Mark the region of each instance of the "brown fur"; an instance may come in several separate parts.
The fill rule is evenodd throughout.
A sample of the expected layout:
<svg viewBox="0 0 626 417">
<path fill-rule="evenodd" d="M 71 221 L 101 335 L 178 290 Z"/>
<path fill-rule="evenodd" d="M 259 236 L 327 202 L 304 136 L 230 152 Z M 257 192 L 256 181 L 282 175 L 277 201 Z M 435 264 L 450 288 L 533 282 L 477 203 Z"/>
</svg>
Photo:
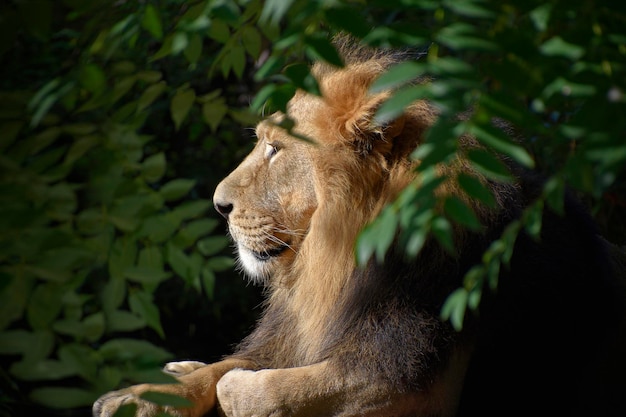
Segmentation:
<svg viewBox="0 0 626 417">
<path fill-rule="evenodd" d="M 439 319 L 440 308 L 447 295 L 460 284 L 465 271 L 478 262 L 484 249 L 536 194 L 534 186 L 484 184 L 491 186 L 499 207 L 492 210 L 469 199 L 453 180 L 460 171 L 479 176 L 462 157 L 438 169 L 448 179 L 435 192 L 441 195 L 455 195 L 469 203 L 486 227 L 483 233 L 470 234 L 457 229 L 458 254 L 451 255 L 429 241 L 417 259 L 410 263 L 393 247 L 384 266 L 371 261 L 365 268 L 356 268 L 353 249 L 358 234 L 406 185 L 419 183 L 410 155 L 438 115 L 427 102 L 415 102 L 402 117 L 385 126 L 377 126 L 372 116 L 389 92 L 372 95 L 368 92 L 372 82 L 401 55 L 366 49 L 344 40 L 339 42 L 347 64 L 341 69 L 319 64 L 312 69 L 321 86 L 322 98 L 298 92 L 289 104 L 288 115 L 296 121 L 295 134 L 313 139 L 313 144 L 295 138 L 275 124 L 285 115 L 275 115 L 257 127 L 258 144 L 245 161 L 218 186 L 214 199 L 217 209 L 228 218 L 231 235 L 237 244 L 242 268 L 268 289 L 265 311 L 256 329 L 227 360 L 202 367 L 194 364 L 169 365 L 169 371 L 180 375 L 181 385 L 160 387 L 139 386 L 109 394 L 95 404 L 94 415 L 109 416 L 122 402 L 137 401 L 140 416 L 152 416 L 157 408 L 136 397 L 148 388 L 176 393 L 194 401 L 195 407 L 169 411 L 181 416 L 199 416 L 214 409 L 229 416 L 446 416 L 455 414 L 468 364 L 475 346 L 481 347 L 481 333 L 500 328 L 500 318 L 515 327 L 518 316 L 493 314 L 500 306 L 486 302 L 486 316 L 478 328 L 471 324 L 467 333 L 458 334 Z M 567 229 L 567 241 L 581 247 L 590 264 L 580 277 L 599 272 L 603 254 L 590 230 L 574 235 L 553 215 L 555 236 Z M 561 256 L 557 242 L 545 248 L 522 238 L 523 255 L 532 257 L 533 273 L 543 278 L 553 274 L 548 261 L 534 261 L 536 254 L 546 252 L 548 258 Z M 504 355 L 524 365 L 535 360 L 514 352 L 516 346 L 531 346 L 522 330 L 500 344 L 510 350 L 497 350 L 492 356 Z M 520 271 L 510 273 L 511 284 L 527 276 L 523 263 L 514 260 Z M 460 138 L 461 150 L 476 145 L 470 137 Z M 551 327 L 537 329 L 548 344 Z M 604 290 L 588 295 L 595 303 L 605 295 Z M 540 400 L 544 400 L 541 382 L 534 384 Z M 503 299 L 518 292 L 502 287 Z M 517 384 L 529 385 L 521 371 Z M 559 277 L 556 288 L 564 287 Z"/>
</svg>

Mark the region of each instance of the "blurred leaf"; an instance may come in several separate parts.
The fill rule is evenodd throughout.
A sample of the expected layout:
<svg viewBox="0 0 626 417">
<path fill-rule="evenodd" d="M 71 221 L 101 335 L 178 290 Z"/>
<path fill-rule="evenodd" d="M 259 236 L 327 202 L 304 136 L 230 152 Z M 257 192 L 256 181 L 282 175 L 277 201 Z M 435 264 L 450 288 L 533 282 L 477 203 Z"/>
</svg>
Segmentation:
<svg viewBox="0 0 626 417">
<path fill-rule="evenodd" d="M 145 8 L 141 24 L 142 24 L 142 27 L 152 34 L 155 38 L 160 40 L 163 36 L 163 29 L 160 17 L 158 12 L 154 6 L 149 3 Z"/>
<path fill-rule="evenodd" d="M 585 49 L 582 47 L 565 41 L 559 36 L 554 36 L 542 44 L 539 49 L 544 55 L 549 56 L 561 57 L 569 59 L 573 61 L 580 59 L 585 53 Z"/>
<path fill-rule="evenodd" d="M 166 201 L 174 201 L 179 199 L 186 195 L 196 184 L 196 180 L 184 179 L 175 179 L 163 185 L 159 191 L 160 193 Z"/>
<path fill-rule="evenodd" d="M 216 272 L 220 272 L 234 268 L 234 262 L 232 258 L 225 256 L 217 256 L 209 259 L 206 264 L 209 268 Z"/>
<path fill-rule="evenodd" d="M 496 202 L 494 195 L 488 187 L 476 177 L 461 173 L 457 178 L 458 183 L 467 194 L 472 198 L 476 199 L 491 208 L 495 208 Z"/>
<path fill-rule="evenodd" d="M 197 245 L 198 249 L 202 255 L 206 256 L 210 256 L 218 253 L 228 245 L 229 241 L 228 237 L 222 236 L 211 236 L 198 241 Z"/>
<path fill-rule="evenodd" d="M 469 295 L 467 290 L 463 288 L 459 288 L 451 293 L 446 300 L 442 308 L 441 314 L 442 320 L 449 320 L 455 329 L 458 331 L 462 330 L 465 313 Z"/>
<path fill-rule="evenodd" d="M 255 59 L 259 57 L 261 51 L 262 43 L 261 35 L 255 27 L 251 26 L 245 26 L 241 32 L 242 40 L 244 47 L 246 51 L 251 57 Z"/>
<path fill-rule="evenodd" d="M 362 38 L 369 33 L 372 25 L 366 20 L 362 14 L 352 8 L 346 7 L 332 7 L 325 10 L 325 15 L 329 23 L 342 30 Z"/>
<path fill-rule="evenodd" d="M 146 321 L 142 318 L 128 311 L 122 310 L 115 310 L 107 314 L 107 331 L 112 333 L 115 332 L 129 332 L 141 329 L 146 326 Z"/>
<path fill-rule="evenodd" d="M 158 268 L 145 266 L 136 266 L 125 269 L 124 276 L 128 279 L 132 281 L 144 284 L 157 284 L 162 281 L 170 277 L 170 274 Z"/>
<path fill-rule="evenodd" d="M 284 74 L 292 81 L 294 85 L 303 90 L 309 93 L 316 95 L 321 95 L 321 93 L 317 82 L 310 72 L 309 67 L 303 64 L 294 64 L 287 66 L 284 70 Z"/>
<path fill-rule="evenodd" d="M 175 124 L 176 130 L 178 130 L 183 122 L 186 118 L 195 100 L 196 96 L 195 91 L 190 88 L 178 90 L 172 99 L 170 105 L 170 111 L 172 119 Z"/>
<path fill-rule="evenodd" d="M 154 102 L 162 93 L 166 91 L 167 87 L 167 84 L 164 80 L 155 84 L 150 85 L 141 95 L 137 102 L 137 112 L 140 112 L 144 110 Z"/>
<path fill-rule="evenodd" d="M 24 361 L 15 363 L 9 368 L 10 373 L 23 380 L 28 381 L 57 380 L 76 375 L 76 371 L 67 367 L 67 366 L 58 360 L 42 359 L 44 360 L 32 361 Z"/>
<path fill-rule="evenodd" d="M 457 197 L 453 196 L 448 196 L 444 202 L 444 209 L 446 214 L 457 223 L 466 227 L 471 230 L 479 230 L 482 226 L 472 209 Z"/>
<path fill-rule="evenodd" d="M 305 37 L 304 42 L 307 47 L 307 51 L 312 59 L 317 60 L 322 60 L 328 62 L 328 63 L 337 67 L 343 67 L 343 61 L 333 44 L 325 36 L 312 35 Z"/>
<path fill-rule="evenodd" d="M 455 249 L 453 235 L 452 227 L 448 220 L 443 217 L 437 217 L 432 220 L 431 226 L 431 230 L 434 236 L 437 240 L 443 247 L 443 248 L 452 253 L 453 253 Z"/>
<path fill-rule="evenodd" d="M 81 69 L 80 78 L 80 82 L 85 89 L 94 94 L 98 94 L 102 92 L 106 86 L 106 76 L 104 72 L 101 67 L 92 63 L 84 65 Z"/>
<path fill-rule="evenodd" d="M 136 314 L 144 319 L 148 325 L 150 327 L 156 331 L 161 338 L 165 338 L 165 335 L 161 324 L 159 311 L 156 305 L 154 304 L 152 295 L 143 291 L 135 291 L 130 293 L 128 299 L 131 310 Z"/>
<path fill-rule="evenodd" d="M 262 12 L 259 20 L 262 24 L 273 25 L 277 25 L 287 12 L 291 6 L 294 0 L 267 0 L 264 4 Z"/>
<path fill-rule="evenodd" d="M 140 395 L 140 398 L 154 403 L 162 406 L 183 407 L 190 407 L 194 404 L 186 398 L 171 394 L 162 392 L 149 391 Z"/>
<path fill-rule="evenodd" d="M 142 169 L 142 174 L 147 182 L 158 182 L 165 173 L 166 165 L 166 161 L 165 154 L 161 152 L 154 155 L 147 157 L 143 162 L 141 167 Z"/>
<path fill-rule="evenodd" d="M 98 351 L 102 356 L 104 360 L 131 361 L 144 363 L 161 364 L 172 358 L 172 355 L 164 349 L 157 347 L 146 341 L 134 339 L 118 338 L 105 342 L 99 347 Z"/>
<path fill-rule="evenodd" d="M 414 81 L 425 73 L 426 68 L 424 64 L 412 61 L 408 61 L 393 66 L 379 77 L 375 81 L 370 88 L 371 93 L 375 93 L 394 89 Z"/>
<path fill-rule="evenodd" d="M 510 182 L 512 179 L 510 172 L 502 162 L 492 154 L 483 150 L 476 149 L 468 151 L 468 158 L 476 168 L 488 178 L 500 181 Z"/>
<path fill-rule="evenodd" d="M 530 13 L 530 17 L 536 29 L 541 32 L 546 31 L 551 14 L 553 6 L 553 4 L 545 3 L 532 10 Z"/>
<path fill-rule="evenodd" d="M 224 117 L 228 112 L 228 106 L 221 100 L 216 100 L 207 102 L 202 105 L 202 111 L 203 119 L 209 126 L 212 132 L 216 132 L 220 124 Z"/>
<path fill-rule="evenodd" d="M 40 284 L 34 290 L 29 300 L 26 313 L 30 326 L 34 329 L 46 329 L 59 314 L 61 310 L 65 288 L 59 285 L 53 284 Z"/>
<path fill-rule="evenodd" d="M 44 387 L 34 389 L 30 395 L 31 399 L 43 405 L 53 409 L 66 410 L 72 408 L 84 407 L 89 406 L 94 403 L 98 396 L 93 392 L 77 388 L 55 387 Z"/>
<path fill-rule="evenodd" d="M 484 125 L 472 124 L 470 127 L 470 132 L 482 143 L 505 155 L 510 157 L 524 166 L 530 168 L 534 167 L 534 161 L 530 155 L 525 149 L 518 145 L 513 143 L 510 138 L 505 135 L 500 129 L 490 126 Z"/>
<path fill-rule="evenodd" d="M 134 417 L 136 416 L 137 404 L 135 403 L 128 403 L 120 406 L 115 412 L 112 417 Z"/>
<path fill-rule="evenodd" d="M 209 300 L 214 300 L 215 280 L 215 275 L 213 271 L 209 268 L 206 267 L 202 269 L 201 275 L 202 281 L 202 285 L 207 296 Z"/>
<path fill-rule="evenodd" d="M 201 36 L 198 34 L 192 34 L 187 45 L 184 50 L 184 56 L 186 57 L 190 64 L 195 65 L 201 57 L 202 53 L 203 44 Z"/>
<path fill-rule="evenodd" d="M 393 120 L 400 116 L 404 112 L 405 108 L 417 100 L 425 98 L 425 94 L 427 90 L 425 86 L 419 85 L 400 89 L 396 92 L 380 106 L 375 115 L 375 122 L 379 124 L 383 124 Z"/>
<path fill-rule="evenodd" d="M 485 7 L 486 3 L 482 1 L 472 0 L 447 0 L 442 2 L 451 10 L 457 14 L 463 16 L 474 18 L 488 18 L 494 16 L 494 12 Z"/>
</svg>

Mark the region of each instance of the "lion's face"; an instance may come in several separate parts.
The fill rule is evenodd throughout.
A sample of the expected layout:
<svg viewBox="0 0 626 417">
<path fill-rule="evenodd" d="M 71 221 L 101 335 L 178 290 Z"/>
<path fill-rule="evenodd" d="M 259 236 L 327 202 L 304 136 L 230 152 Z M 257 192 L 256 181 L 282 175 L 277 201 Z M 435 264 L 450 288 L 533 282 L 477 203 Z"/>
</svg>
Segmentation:
<svg viewBox="0 0 626 417">
<path fill-rule="evenodd" d="M 230 234 L 236 246 L 240 265 L 247 274 L 256 282 L 263 283 L 279 268 L 288 268 L 299 249 L 307 233 L 311 217 L 317 206 L 312 163 L 314 147 L 302 140 L 291 137 L 285 130 L 273 125 L 270 120 L 258 124 L 256 131 L 258 141 L 255 147 L 242 163 L 226 178 L 217 187 L 214 196 L 215 207 L 228 221 Z"/>
</svg>

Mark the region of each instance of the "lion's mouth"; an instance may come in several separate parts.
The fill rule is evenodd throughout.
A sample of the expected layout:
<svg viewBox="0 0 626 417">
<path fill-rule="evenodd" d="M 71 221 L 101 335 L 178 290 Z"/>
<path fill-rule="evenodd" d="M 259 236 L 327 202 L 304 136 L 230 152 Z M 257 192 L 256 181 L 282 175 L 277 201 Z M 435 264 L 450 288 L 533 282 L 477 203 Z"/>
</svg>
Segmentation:
<svg viewBox="0 0 626 417">
<path fill-rule="evenodd" d="M 286 250 L 290 247 L 286 244 L 284 244 L 275 248 L 258 252 L 259 251 L 251 251 L 254 257 L 258 260 L 264 262 L 269 260 L 282 254 Z"/>
</svg>

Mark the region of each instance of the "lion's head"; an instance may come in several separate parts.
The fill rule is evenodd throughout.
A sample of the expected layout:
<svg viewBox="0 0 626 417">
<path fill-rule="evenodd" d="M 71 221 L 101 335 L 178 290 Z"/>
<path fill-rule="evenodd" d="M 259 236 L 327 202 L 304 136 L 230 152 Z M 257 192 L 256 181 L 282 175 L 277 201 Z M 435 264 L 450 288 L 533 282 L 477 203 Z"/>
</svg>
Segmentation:
<svg viewBox="0 0 626 417">
<path fill-rule="evenodd" d="M 436 116 L 435 112 L 426 102 L 415 102 L 398 120 L 382 125 L 375 123 L 374 115 L 381 103 L 389 96 L 389 92 L 371 94 L 369 90 L 373 81 L 399 57 L 384 55 L 350 45 L 344 57 L 346 64 L 342 69 L 318 63 L 312 69 L 322 92 L 321 97 L 298 91 L 288 105 L 287 116 L 296 123 L 292 135 L 279 126 L 285 115 L 276 114 L 259 124 L 256 130 L 257 144 L 242 164 L 217 186 L 214 197 L 215 208 L 228 219 L 230 233 L 236 244 L 240 265 L 251 278 L 259 283 L 277 282 L 288 286 L 292 276 L 301 276 L 306 259 L 315 259 L 316 274 L 320 275 L 320 269 L 336 267 L 335 276 L 345 276 L 353 266 L 353 249 L 358 232 L 379 213 L 382 207 L 396 196 L 414 177 L 414 163 L 409 157 Z M 342 264 L 338 266 L 337 259 L 343 259 Z"/>
</svg>

